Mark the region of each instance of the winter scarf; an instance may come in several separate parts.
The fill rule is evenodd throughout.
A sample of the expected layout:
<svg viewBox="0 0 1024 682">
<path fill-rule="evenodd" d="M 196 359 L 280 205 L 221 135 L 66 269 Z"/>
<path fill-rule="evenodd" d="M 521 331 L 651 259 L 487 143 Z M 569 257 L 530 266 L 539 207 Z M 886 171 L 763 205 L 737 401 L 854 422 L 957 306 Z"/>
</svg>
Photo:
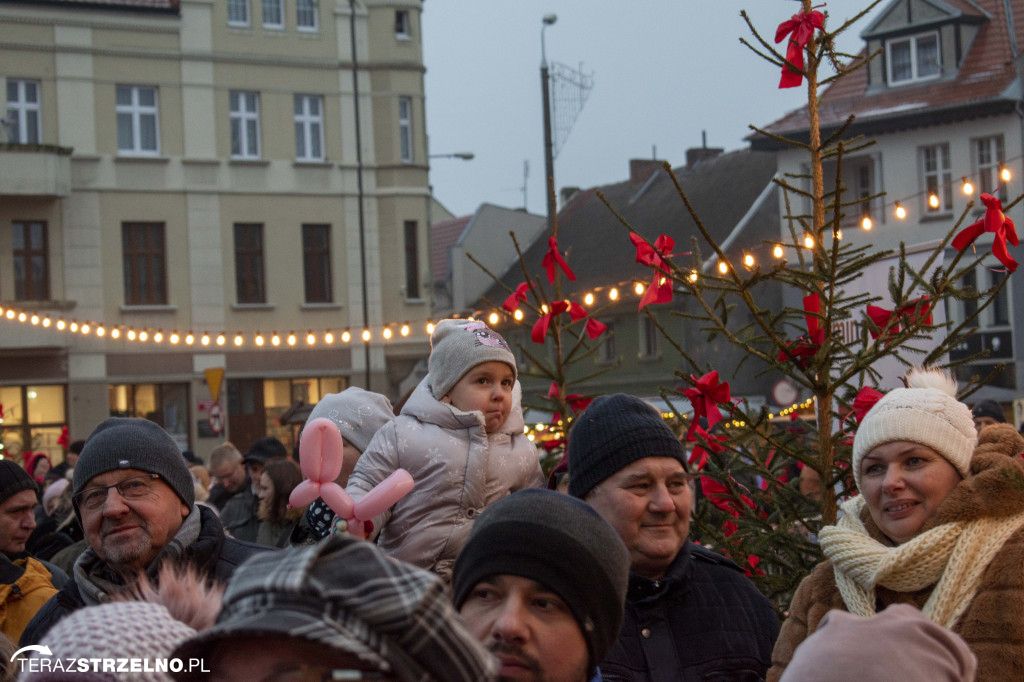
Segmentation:
<svg viewBox="0 0 1024 682">
<path fill-rule="evenodd" d="M 879 585 L 898 592 L 914 592 L 934 584 L 935 587 L 921 611 L 933 621 L 947 628 L 953 628 L 977 592 L 983 573 L 992 559 L 1014 532 L 1024 525 L 1024 512 L 1001 518 L 982 517 L 967 521 L 955 521 L 937 526 L 898 546 L 889 547 L 871 537 L 860 519 L 866 503 L 859 495 L 841 505 L 844 515 L 836 525 L 822 528 L 819 537 L 823 552 L 832 561 L 837 585 L 848 610 L 857 615 L 870 616 L 876 613 L 875 587 Z"/>
</svg>

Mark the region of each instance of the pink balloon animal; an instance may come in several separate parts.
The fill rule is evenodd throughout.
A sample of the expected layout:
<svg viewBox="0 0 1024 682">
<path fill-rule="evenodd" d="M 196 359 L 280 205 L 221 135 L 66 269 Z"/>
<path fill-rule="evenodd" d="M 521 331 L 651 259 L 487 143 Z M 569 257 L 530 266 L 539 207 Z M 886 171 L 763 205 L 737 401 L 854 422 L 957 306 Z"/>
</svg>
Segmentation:
<svg viewBox="0 0 1024 682">
<path fill-rule="evenodd" d="M 356 503 L 335 481 L 340 474 L 343 463 L 343 439 L 336 425 L 327 418 L 316 418 L 305 425 L 300 442 L 300 468 L 305 478 L 290 494 L 288 507 L 298 507 L 308 505 L 319 497 L 342 519 L 346 521 L 349 533 L 359 538 L 366 538 L 366 522 L 385 511 L 410 491 L 414 485 L 411 475 L 404 469 L 399 468 Z"/>
</svg>

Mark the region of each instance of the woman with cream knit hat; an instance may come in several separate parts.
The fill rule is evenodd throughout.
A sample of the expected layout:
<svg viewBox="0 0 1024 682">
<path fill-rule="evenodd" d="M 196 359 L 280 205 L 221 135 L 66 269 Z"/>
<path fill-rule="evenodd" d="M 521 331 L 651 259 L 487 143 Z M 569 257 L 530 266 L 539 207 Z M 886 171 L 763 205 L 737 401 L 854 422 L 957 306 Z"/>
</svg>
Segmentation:
<svg viewBox="0 0 1024 682">
<path fill-rule="evenodd" d="M 868 617 L 896 602 L 913 604 L 934 622 L 960 635 L 978 658 L 977 681 L 1019 679 L 1024 661 L 1024 461 L 1016 455 L 1024 451 L 1024 439 L 1009 425 L 992 426 L 977 435 L 969 408 L 955 399 L 956 383 L 948 373 L 936 370 L 914 370 L 907 376 L 907 387 L 888 392 L 865 416 L 854 439 L 852 468 L 860 495 L 842 504 L 843 516 L 836 525 L 822 528 L 819 539 L 826 558 L 799 586 L 775 647 L 768 681 L 778 681 L 798 645 L 814 632 L 829 609 L 840 609 Z"/>
</svg>

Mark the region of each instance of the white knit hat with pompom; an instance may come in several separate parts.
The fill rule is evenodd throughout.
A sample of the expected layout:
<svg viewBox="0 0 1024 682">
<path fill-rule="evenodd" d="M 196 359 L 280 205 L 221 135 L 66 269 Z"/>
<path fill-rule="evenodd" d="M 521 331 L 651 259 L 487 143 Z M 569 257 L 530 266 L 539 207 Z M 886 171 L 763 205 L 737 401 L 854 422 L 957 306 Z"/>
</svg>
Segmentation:
<svg viewBox="0 0 1024 682">
<path fill-rule="evenodd" d="M 877 446 L 896 441 L 910 441 L 930 447 L 951 463 L 964 478 L 968 475 L 973 451 L 978 442 L 970 408 L 956 399 L 957 384 L 948 371 L 928 368 L 912 369 L 906 378 L 907 388 L 894 389 L 881 398 L 866 415 L 857 430 L 853 447 L 853 467 L 857 488 L 861 489 L 860 466 L 863 457 Z"/>
</svg>

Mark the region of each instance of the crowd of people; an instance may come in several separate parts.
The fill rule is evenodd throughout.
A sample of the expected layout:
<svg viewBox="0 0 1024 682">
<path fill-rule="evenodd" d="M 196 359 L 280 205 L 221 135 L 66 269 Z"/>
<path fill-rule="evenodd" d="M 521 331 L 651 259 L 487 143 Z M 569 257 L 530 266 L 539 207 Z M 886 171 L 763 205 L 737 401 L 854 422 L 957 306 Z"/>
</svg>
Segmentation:
<svg viewBox="0 0 1024 682">
<path fill-rule="evenodd" d="M 998 407 L 979 405 L 974 412 L 955 399 L 956 383 L 939 370 L 917 370 L 867 412 L 855 435 L 852 468 L 860 494 L 844 503 L 842 517 L 818 536 L 826 558 L 799 586 L 784 622 L 735 563 L 689 540 L 694 484 L 683 445 L 656 410 L 640 399 L 621 394 L 596 398 L 572 425 L 566 457 L 546 488 L 534 448 L 524 437 L 521 395 L 514 356 L 501 336 L 478 321 L 446 320 L 434 330 L 428 373 L 396 417 L 387 398 L 356 387 L 323 397 L 309 417 L 330 419 L 343 438 L 343 466 L 335 482 L 356 502 L 400 467 L 413 474 L 414 490 L 366 525 L 366 540 L 349 533 L 324 499 L 293 509 L 288 497 L 303 479 L 298 464 L 276 438 L 259 439 L 243 454 L 229 442 L 214 448 L 205 465 L 152 421 L 110 417 L 70 448 L 62 470 L 43 490 L 50 462 L 0 460 L 0 647 L 7 679 L 282 680 L 372 679 L 411 682 L 576 682 L 736 680 L 1015 680 L 1024 663 L 1024 439 L 1001 421 Z M 160 670 L 107 670 L 103 660 L 178 661 Z M 49 652 L 10 660 L 16 648 L 42 644 Z"/>
</svg>

